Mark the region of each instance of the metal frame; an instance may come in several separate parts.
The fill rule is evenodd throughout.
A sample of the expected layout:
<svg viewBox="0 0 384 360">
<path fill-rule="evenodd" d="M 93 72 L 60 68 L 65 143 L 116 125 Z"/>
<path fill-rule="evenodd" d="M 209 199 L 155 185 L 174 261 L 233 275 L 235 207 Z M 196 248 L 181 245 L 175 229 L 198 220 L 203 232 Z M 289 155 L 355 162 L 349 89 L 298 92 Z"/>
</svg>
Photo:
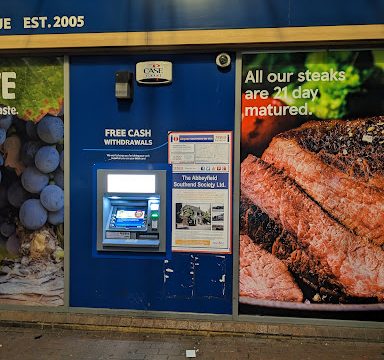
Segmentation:
<svg viewBox="0 0 384 360">
<path fill-rule="evenodd" d="M 64 192 L 64 202 L 65 206 L 64 219 L 64 303 L 63 308 L 67 310 L 69 306 L 70 278 L 70 235 L 70 175 L 69 177 L 70 171 L 70 70 L 69 57 L 65 55 L 64 60 L 64 160 L 64 189 L 68 190 Z"/>
<path fill-rule="evenodd" d="M 347 326 L 361 328 L 384 328 L 384 323 L 380 322 L 353 320 L 327 319 L 323 318 L 315 318 L 272 316 L 265 316 L 249 314 L 239 314 L 238 309 L 238 303 L 239 289 L 238 285 L 239 279 L 239 243 L 240 239 L 239 224 L 240 185 L 240 163 L 241 121 L 241 96 L 242 74 L 242 56 L 246 54 L 252 54 L 264 52 L 284 53 L 285 52 L 297 52 L 331 50 L 345 50 L 345 46 L 341 47 L 327 46 L 324 48 L 309 46 L 304 47 L 295 47 L 291 49 L 271 49 L 265 48 L 261 49 L 238 51 L 236 59 L 236 68 L 235 127 L 235 135 L 234 139 L 235 145 L 235 153 L 234 170 L 234 209 L 233 213 L 238 217 L 233 219 L 234 229 L 233 238 L 235 242 L 233 248 L 237 250 L 233 257 L 233 289 L 237 291 L 237 304 L 233 303 L 233 309 L 237 309 L 237 314 L 233 313 L 233 319 L 238 321 L 255 322 L 260 322 L 274 324 L 278 323 L 308 325 L 318 325 Z M 373 49 L 369 45 L 362 47 L 355 47 L 351 46 L 355 51 Z M 235 303 L 235 294 L 233 294 L 234 301 Z M 237 232 L 234 231 L 237 226 Z"/>
<path fill-rule="evenodd" d="M 239 214 L 240 192 L 240 144 L 241 122 L 241 91 L 242 57 L 242 53 L 238 52 L 236 56 L 235 93 L 235 103 L 234 126 L 234 149 L 233 154 L 234 158 L 233 165 L 233 204 L 232 202 L 233 210 L 232 215 L 233 232 L 232 236 L 233 260 L 233 277 L 232 290 L 233 288 L 232 316 L 234 320 L 239 320 L 239 314 L 238 310 L 239 306 L 239 228 Z"/>
</svg>

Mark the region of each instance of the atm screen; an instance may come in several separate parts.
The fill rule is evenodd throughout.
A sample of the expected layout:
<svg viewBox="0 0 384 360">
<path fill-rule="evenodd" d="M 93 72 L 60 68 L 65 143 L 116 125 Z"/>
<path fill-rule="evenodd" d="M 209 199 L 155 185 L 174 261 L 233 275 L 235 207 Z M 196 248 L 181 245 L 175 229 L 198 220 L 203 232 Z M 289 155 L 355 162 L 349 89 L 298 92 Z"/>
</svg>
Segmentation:
<svg viewBox="0 0 384 360">
<path fill-rule="evenodd" d="M 117 208 L 115 213 L 111 220 L 111 226 L 118 230 L 120 228 L 125 229 L 146 229 L 146 210 L 142 209 L 129 209 L 121 207 L 122 208 Z"/>
</svg>

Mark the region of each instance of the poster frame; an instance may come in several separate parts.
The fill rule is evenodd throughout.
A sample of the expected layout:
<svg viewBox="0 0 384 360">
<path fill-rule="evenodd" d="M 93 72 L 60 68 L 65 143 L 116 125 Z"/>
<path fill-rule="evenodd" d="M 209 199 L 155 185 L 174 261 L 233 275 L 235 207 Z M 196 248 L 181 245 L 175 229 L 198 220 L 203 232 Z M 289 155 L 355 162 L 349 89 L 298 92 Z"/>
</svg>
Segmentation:
<svg viewBox="0 0 384 360">
<path fill-rule="evenodd" d="M 209 248 L 203 249 L 195 249 L 192 247 L 187 250 L 187 247 L 183 248 L 173 247 L 173 238 L 172 241 L 172 252 L 178 252 L 183 253 L 190 252 L 204 254 L 229 255 L 233 255 L 233 199 L 230 194 L 233 193 L 233 165 L 235 157 L 234 156 L 234 132 L 232 131 L 218 130 L 220 131 L 208 130 L 203 131 L 169 131 L 168 136 L 168 160 L 169 164 L 173 164 L 170 160 L 171 149 L 170 148 L 170 139 L 173 133 L 182 134 L 199 134 L 197 135 L 206 134 L 226 134 L 230 135 L 230 140 L 229 144 L 230 148 L 229 159 L 228 182 L 228 208 L 229 206 L 228 222 L 227 226 L 229 227 L 228 232 L 228 237 L 227 241 L 228 247 L 225 249 L 220 249 L 213 250 Z"/>
<path fill-rule="evenodd" d="M 64 283 L 63 304 L 58 306 L 38 305 L 12 304 L 0 304 L 0 311 L 29 311 L 66 313 L 70 311 L 69 298 L 69 287 L 70 283 L 69 274 L 70 254 L 69 250 L 70 244 L 69 237 L 70 239 L 70 226 L 69 222 L 70 218 L 70 208 L 69 204 L 70 200 L 69 180 L 70 164 L 70 131 L 69 120 L 70 116 L 69 91 L 69 78 L 70 60 L 68 55 L 60 54 L 50 54 L 49 53 L 39 56 L 52 57 L 61 57 L 63 60 L 63 76 L 64 86 L 63 90 L 64 98 L 64 112 L 65 116 L 64 127 L 64 155 L 65 159 L 64 166 L 64 190 L 64 213 Z M 27 54 L 21 53 L 19 57 L 35 57 L 40 55 L 28 53 Z M 14 56 L 16 55 L 10 52 L 9 56 Z"/>
<path fill-rule="evenodd" d="M 277 313 L 276 315 L 250 314 L 239 312 L 239 286 L 240 256 L 239 252 L 240 236 L 240 176 L 241 154 L 241 125 L 242 77 L 243 55 L 256 55 L 262 53 L 303 53 L 327 51 L 357 51 L 382 50 L 384 53 L 384 47 L 382 41 L 372 45 L 368 43 L 364 45 L 351 41 L 339 46 L 322 46 L 322 44 L 310 44 L 306 46 L 282 47 L 277 48 L 265 47 L 259 47 L 252 49 L 241 50 L 236 53 L 236 73 L 235 84 L 236 88 L 235 107 L 235 121 L 233 143 L 234 141 L 234 174 L 233 189 L 234 193 L 233 202 L 233 286 L 233 319 L 239 321 L 248 321 L 257 322 L 264 318 L 268 323 L 281 323 L 282 321 L 287 324 L 319 324 L 328 325 L 332 324 L 362 327 L 369 327 L 374 324 L 384 328 L 384 322 L 378 317 L 376 321 L 370 320 L 361 320 L 353 318 L 343 318 L 328 316 L 321 316 L 322 310 L 317 310 L 312 313 L 319 313 L 319 316 L 282 315 Z M 379 315 L 383 312 L 381 308 L 373 311 Z"/>
</svg>

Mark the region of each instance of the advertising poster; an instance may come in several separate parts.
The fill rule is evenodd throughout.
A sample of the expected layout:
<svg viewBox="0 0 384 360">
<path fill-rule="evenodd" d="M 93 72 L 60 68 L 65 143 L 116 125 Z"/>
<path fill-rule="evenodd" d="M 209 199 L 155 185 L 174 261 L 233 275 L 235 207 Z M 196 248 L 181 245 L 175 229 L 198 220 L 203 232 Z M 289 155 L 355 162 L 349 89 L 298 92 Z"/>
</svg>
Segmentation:
<svg viewBox="0 0 384 360">
<path fill-rule="evenodd" d="M 64 116 L 63 112 L 64 86 L 63 59 L 54 57 L 1 57 L 0 62 L 0 199 L 0 304 L 10 304 L 56 306 L 63 305 L 64 287 L 64 240 L 63 236 L 64 210 Z"/>
<path fill-rule="evenodd" d="M 240 255 L 239 308 L 241 313 L 288 314 L 299 317 L 311 311 L 311 316 L 334 316 L 337 312 L 346 314 L 354 312 L 368 316 L 384 309 L 384 50 L 365 50 L 361 51 L 329 51 L 264 53 L 244 54 L 242 59 L 241 144 Z"/>
<path fill-rule="evenodd" d="M 172 250 L 177 251 L 217 253 L 231 253 L 231 209 L 232 205 L 230 197 L 231 191 L 232 132 L 171 132 L 169 136 L 169 161 L 172 165 Z"/>
</svg>

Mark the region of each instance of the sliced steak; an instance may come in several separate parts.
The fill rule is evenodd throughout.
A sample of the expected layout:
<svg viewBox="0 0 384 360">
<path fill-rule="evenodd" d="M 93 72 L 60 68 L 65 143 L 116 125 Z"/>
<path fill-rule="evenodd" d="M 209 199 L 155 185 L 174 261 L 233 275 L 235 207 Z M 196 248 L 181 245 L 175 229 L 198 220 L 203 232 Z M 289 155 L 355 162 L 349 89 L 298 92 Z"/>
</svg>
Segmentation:
<svg viewBox="0 0 384 360">
<path fill-rule="evenodd" d="M 240 204 L 241 232 L 248 235 L 257 244 L 262 248 L 269 252 L 285 263 L 290 271 L 299 279 L 301 283 L 313 290 L 311 298 L 316 294 L 320 295 L 322 301 L 333 303 L 341 303 L 356 302 L 358 299 L 348 297 L 343 287 L 332 274 L 331 270 L 325 264 L 321 264 L 318 260 L 309 254 L 306 248 L 298 242 L 297 238 L 284 229 L 282 225 L 272 219 L 258 207 L 242 195 Z"/>
<path fill-rule="evenodd" d="M 240 296 L 245 296 L 257 299 L 280 301 L 303 302 L 303 294 L 286 267 L 284 263 L 257 245 L 246 235 L 240 235 L 240 287 L 239 292 Z"/>
<path fill-rule="evenodd" d="M 384 246 L 384 153 L 382 149 L 384 138 L 384 116 L 367 119 L 348 121 L 335 120 L 331 121 L 320 121 L 307 123 L 299 128 L 281 134 L 274 138 L 263 154 L 262 159 L 277 168 L 282 169 L 330 214 L 356 234 L 370 239 L 373 243 Z"/>
<path fill-rule="evenodd" d="M 329 277 L 335 279 L 349 296 L 371 298 L 375 297 L 380 301 L 384 301 L 384 253 L 379 246 L 372 244 L 365 238 L 357 236 L 333 219 L 318 205 L 312 200 L 286 175 L 264 161 L 250 155 L 241 164 L 241 191 L 243 195 L 292 235 L 297 238 L 297 241 L 306 252 L 317 264 L 321 264 L 321 269 L 329 272 Z M 311 262 L 310 266 L 313 273 L 318 273 L 319 269 Z"/>
</svg>

